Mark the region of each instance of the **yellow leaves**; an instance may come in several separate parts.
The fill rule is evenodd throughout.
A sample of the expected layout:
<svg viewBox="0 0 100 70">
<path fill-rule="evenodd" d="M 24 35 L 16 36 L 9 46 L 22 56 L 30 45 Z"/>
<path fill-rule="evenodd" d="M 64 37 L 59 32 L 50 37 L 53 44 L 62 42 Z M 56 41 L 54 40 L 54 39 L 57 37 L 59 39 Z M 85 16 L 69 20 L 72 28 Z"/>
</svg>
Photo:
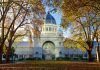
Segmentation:
<svg viewBox="0 0 100 70">
<path fill-rule="evenodd" d="M 62 0 L 53 0 L 53 3 L 54 7 L 60 7 L 62 3 Z"/>
<path fill-rule="evenodd" d="M 3 47 L 3 53 L 6 54 L 7 50 L 7 48 L 5 44 Z"/>
<path fill-rule="evenodd" d="M 40 26 L 43 24 L 43 20 L 41 19 L 34 19 L 33 22 L 34 23 Z"/>
<path fill-rule="evenodd" d="M 29 3 L 32 4 L 34 11 L 39 12 L 43 14 L 44 14 L 45 10 L 44 11 L 44 7 L 41 1 L 42 0 L 29 0 Z"/>
<path fill-rule="evenodd" d="M 61 25 L 64 29 L 67 27 L 68 27 L 68 20 L 64 18 L 61 20 L 63 21 Z"/>
<path fill-rule="evenodd" d="M 20 36 L 20 35 L 16 38 L 15 42 L 21 42 L 23 40 L 24 36 Z M 16 37 L 16 36 L 15 35 L 15 37 Z"/>
<path fill-rule="evenodd" d="M 35 37 L 40 37 L 41 32 L 39 30 L 33 29 L 33 34 L 34 32 Z"/>
<path fill-rule="evenodd" d="M 94 30 L 90 28 L 94 26 L 94 23 L 92 26 L 92 23 L 97 22 L 95 23 L 99 22 L 97 20 L 97 17 L 100 17 L 98 16 L 97 15 L 99 15 L 100 13 L 99 11 L 100 5 L 97 4 L 100 3 L 100 1 L 96 0 L 64 0 L 63 3 L 62 7 L 60 8 L 62 8 L 63 16 L 64 19 L 67 19 L 67 22 L 65 22 L 61 25 L 65 26 L 69 25 L 65 23 L 68 23 L 68 21 L 72 22 L 73 25 L 70 26 L 73 26 L 74 36 L 76 33 L 77 37 L 82 37 L 84 39 L 88 39 L 87 35 L 91 38 L 89 34 L 93 34 L 89 32 L 92 32 Z M 92 22 L 95 18 L 96 20 L 96 21 Z M 92 17 L 94 16 L 92 15 L 96 15 L 96 16 Z M 99 24 L 95 24 L 97 25 Z"/>
<path fill-rule="evenodd" d="M 97 5 L 98 5 L 98 1 L 84 0 L 64 0 L 61 8 L 62 8 L 63 15 L 68 18 L 69 17 L 73 15 L 77 16 L 85 14 L 87 12 L 96 11 L 98 11 L 93 9 L 96 8 L 94 9 L 99 8 L 100 8 L 100 3 L 99 6 L 94 6 Z"/>
<path fill-rule="evenodd" d="M 76 44 L 75 41 L 70 39 L 66 38 L 64 42 L 64 47 L 68 48 L 75 47 L 76 47 L 75 44 Z"/>
<path fill-rule="evenodd" d="M 68 20 L 70 20 L 71 22 L 75 22 L 76 16 L 74 15 L 70 16 L 69 15 Z"/>
<path fill-rule="evenodd" d="M 84 40 L 80 37 L 77 39 L 77 41 L 83 48 L 87 48 L 88 50 L 88 46 Z"/>
<path fill-rule="evenodd" d="M 38 3 L 40 0 L 28 0 L 28 2 L 34 5 Z"/>
<path fill-rule="evenodd" d="M 83 46 L 77 43 L 76 45 L 78 49 L 83 50 L 81 51 L 86 52 L 86 49 L 83 47 L 81 47 Z"/>
<path fill-rule="evenodd" d="M 43 23 L 43 20 L 38 19 L 34 19 L 33 21 L 34 25 L 33 23 L 34 27 L 33 32 L 35 36 L 39 37 L 40 36 Z"/>
<path fill-rule="evenodd" d="M 84 42 L 82 40 L 80 41 L 75 41 L 67 38 L 64 42 L 64 47 L 69 48 L 75 49 L 74 48 L 82 50 L 84 52 L 87 50 L 82 46 L 84 46 Z"/>
<path fill-rule="evenodd" d="M 32 43 L 32 37 L 30 33 L 29 38 L 29 42 Z"/>
</svg>

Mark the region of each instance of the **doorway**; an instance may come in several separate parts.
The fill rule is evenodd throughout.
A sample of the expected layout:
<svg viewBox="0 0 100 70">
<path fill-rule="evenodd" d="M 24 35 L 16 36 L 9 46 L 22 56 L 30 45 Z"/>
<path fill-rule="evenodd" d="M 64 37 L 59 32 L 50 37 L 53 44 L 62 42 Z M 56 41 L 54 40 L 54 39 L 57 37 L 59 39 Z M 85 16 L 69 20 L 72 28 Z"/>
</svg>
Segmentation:
<svg viewBox="0 0 100 70">
<path fill-rule="evenodd" d="M 43 45 L 43 58 L 46 60 L 51 60 L 55 59 L 55 47 L 54 43 L 50 41 L 46 41 Z"/>
</svg>

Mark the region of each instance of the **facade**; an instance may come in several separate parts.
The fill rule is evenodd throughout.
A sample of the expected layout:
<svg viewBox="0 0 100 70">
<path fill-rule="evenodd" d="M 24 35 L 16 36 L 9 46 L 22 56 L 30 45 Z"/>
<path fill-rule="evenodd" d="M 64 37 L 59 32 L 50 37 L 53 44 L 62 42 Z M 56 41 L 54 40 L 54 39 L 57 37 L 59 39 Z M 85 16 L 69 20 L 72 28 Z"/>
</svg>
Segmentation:
<svg viewBox="0 0 100 70">
<path fill-rule="evenodd" d="M 59 31 L 58 29 L 58 25 L 57 25 L 55 20 L 53 16 L 48 12 L 44 21 L 44 23 L 42 29 L 41 34 L 39 38 L 35 36 L 32 36 L 33 42 L 32 47 L 29 47 L 29 43 L 27 42 L 21 42 L 18 44 L 17 45 L 15 52 L 15 54 L 19 55 L 18 56 L 18 58 L 39 58 L 47 60 L 52 60 L 59 57 L 65 57 L 64 53 L 63 40 L 63 32 Z"/>
</svg>

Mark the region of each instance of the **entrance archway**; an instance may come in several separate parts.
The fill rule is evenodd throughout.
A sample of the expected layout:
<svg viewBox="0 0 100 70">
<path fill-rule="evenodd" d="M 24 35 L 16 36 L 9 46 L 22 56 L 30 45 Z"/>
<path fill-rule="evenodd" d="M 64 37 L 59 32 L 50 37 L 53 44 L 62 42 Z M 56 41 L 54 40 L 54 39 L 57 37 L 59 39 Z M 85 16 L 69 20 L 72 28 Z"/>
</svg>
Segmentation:
<svg viewBox="0 0 100 70">
<path fill-rule="evenodd" d="M 46 60 L 53 60 L 55 57 L 55 47 L 54 43 L 50 41 L 46 41 L 43 45 L 42 48 L 43 46 L 43 58 Z"/>
</svg>

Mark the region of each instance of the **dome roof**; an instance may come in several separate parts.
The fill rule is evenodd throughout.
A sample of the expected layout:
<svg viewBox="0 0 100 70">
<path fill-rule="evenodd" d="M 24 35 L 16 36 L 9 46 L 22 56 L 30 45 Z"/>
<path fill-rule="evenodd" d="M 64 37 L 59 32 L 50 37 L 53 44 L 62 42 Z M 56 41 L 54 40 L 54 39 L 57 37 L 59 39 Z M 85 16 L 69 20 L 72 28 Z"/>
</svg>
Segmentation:
<svg viewBox="0 0 100 70">
<path fill-rule="evenodd" d="M 53 16 L 48 12 L 46 16 L 46 20 L 45 18 L 46 24 L 56 24 L 56 22 Z"/>
</svg>

